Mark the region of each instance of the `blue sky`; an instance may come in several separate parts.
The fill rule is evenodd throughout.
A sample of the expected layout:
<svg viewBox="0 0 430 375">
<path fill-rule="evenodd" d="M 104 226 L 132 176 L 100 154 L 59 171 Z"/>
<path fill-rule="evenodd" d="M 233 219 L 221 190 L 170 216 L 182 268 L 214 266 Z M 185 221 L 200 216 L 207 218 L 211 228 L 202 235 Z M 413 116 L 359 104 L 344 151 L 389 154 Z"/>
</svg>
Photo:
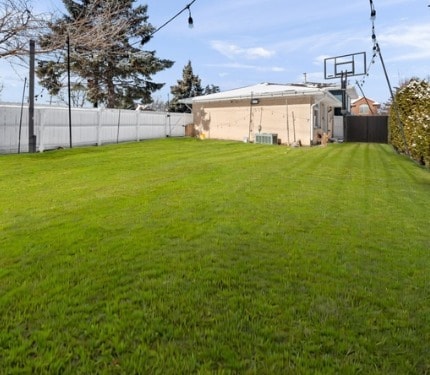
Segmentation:
<svg viewBox="0 0 430 375">
<path fill-rule="evenodd" d="M 196 0 L 191 8 L 195 28 L 191 29 L 187 26 L 188 12 L 184 13 L 154 35 L 144 49 L 157 51 L 157 57 L 175 60 L 175 65 L 153 77 L 154 81 L 166 83 L 165 87 L 154 94 L 155 98 L 167 100 L 172 85 L 182 77 L 182 68 L 191 60 L 195 75 L 199 75 L 203 85 L 212 84 L 219 86 L 222 91 L 263 82 L 282 83 L 301 83 L 305 77 L 309 82 L 324 82 L 324 58 L 365 51 L 370 69 L 367 77 L 350 77 L 350 84 L 364 81 L 362 87 L 365 95 L 380 102 L 386 102 L 390 94 L 379 57 L 372 65 L 372 28 L 369 0 L 347 1 L 343 0 L 307 1 L 277 0 Z M 373 0 L 376 11 L 375 25 L 377 38 L 392 86 L 398 86 L 400 82 L 413 76 L 428 78 L 430 71 L 430 0 Z M 155 27 L 160 26 L 192 0 L 179 1 L 165 0 L 147 0 L 140 2 L 148 5 L 149 22 Z M 0 97 L 4 101 L 21 100 L 24 71 L 18 74 L 1 62 L 0 81 L 5 85 Z M 47 10 L 61 7 L 61 0 L 49 0 L 37 3 Z"/>
</svg>

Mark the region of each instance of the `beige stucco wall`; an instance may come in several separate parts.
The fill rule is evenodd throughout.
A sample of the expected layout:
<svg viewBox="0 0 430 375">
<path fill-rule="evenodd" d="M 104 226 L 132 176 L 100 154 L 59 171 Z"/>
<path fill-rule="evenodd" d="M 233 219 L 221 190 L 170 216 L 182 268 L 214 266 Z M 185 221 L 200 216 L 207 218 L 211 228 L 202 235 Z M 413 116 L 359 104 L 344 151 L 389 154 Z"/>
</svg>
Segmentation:
<svg viewBox="0 0 430 375">
<path fill-rule="evenodd" d="M 295 97 L 271 98 L 259 99 L 259 103 L 251 106 L 249 99 L 214 102 L 202 102 L 193 104 L 194 123 L 199 133 L 204 134 L 206 138 L 237 140 L 242 141 L 246 138 L 254 142 L 254 134 L 259 132 L 264 133 L 277 133 L 282 143 L 289 144 L 299 140 L 303 145 L 310 145 L 312 118 L 311 107 L 313 103 L 313 98 L 309 96 Z M 318 114 L 318 123 L 327 118 L 327 114 Z"/>
</svg>

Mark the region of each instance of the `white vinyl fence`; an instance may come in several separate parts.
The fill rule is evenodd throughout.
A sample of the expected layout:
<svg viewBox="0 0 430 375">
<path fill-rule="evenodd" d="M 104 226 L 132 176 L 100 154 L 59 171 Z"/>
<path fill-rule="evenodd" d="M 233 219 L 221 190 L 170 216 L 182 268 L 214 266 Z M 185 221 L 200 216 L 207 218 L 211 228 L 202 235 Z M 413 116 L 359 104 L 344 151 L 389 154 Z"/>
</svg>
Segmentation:
<svg viewBox="0 0 430 375">
<path fill-rule="evenodd" d="M 159 112 L 110 109 L 91 109 L 73 108 L 71 112 L 72 146 L 100 145 L 108 143 L 115 143 L 167 137 L 180 137 L 185 135 L 185 126 L 192 123 L 192 114 Z M 67 107 L 44 107 L 36 106 L 34 114 L 34 133 L 36 137 L 36 150 L 41 152 L 52 149 L 70 147 L 69 111 Z M 29 142 L 28 107 L 16 105 L 0 105 L 0 153 L 6 153 L 29 152 Z"/>
</svg>

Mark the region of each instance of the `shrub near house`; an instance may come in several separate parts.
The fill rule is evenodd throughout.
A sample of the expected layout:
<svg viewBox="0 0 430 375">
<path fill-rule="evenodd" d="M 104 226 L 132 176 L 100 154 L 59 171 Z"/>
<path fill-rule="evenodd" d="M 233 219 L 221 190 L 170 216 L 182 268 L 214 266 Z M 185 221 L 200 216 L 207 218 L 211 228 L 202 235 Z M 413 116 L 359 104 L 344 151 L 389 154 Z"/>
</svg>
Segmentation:
<svg viewBox="0 0 430 375">
<path fill-rule="evenodd" d="M 404 138 L 400 128 L 397 115 L 394 111 L 396 107 L 392 106 L 390 120 L 390 139 L 393 146 L 400 152 L 406 152 L 404 139 L 405 137 L 411 157 L 427 167 L 430 167 L 430 85 L 429 81 L 412 79 L 409 83 L 402 87 L 397 93 L 395 99 L 399 112 L 400 119 L 404 130 Z"/>
</svg>

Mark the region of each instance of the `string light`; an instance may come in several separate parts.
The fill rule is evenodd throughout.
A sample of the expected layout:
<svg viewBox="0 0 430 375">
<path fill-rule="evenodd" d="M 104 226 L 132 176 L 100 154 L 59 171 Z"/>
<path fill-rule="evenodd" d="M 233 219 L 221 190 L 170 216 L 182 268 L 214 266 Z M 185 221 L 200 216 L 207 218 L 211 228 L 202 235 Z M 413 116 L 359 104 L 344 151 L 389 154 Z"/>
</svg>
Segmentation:
<svg viewBox="0 0 430 375">
<path fill-rule="evenodd" d="M 191 15 L 191 8 L 190 10 L 191 5 L 197 0 L 193 0 L 188 4 L 181 10 L 167 21 L 151 33 L 150 36 L 151 37 L 156 33 L 166 26 L 180 15 L 187 10 L 188 10 L 189 14 L 188 20 L 188 24 L 190 28 L 193 28 L 194 24 L 193 19 Z"/>
<path fill-rule="evenodd" d="M 374 52 L 371 60 L 368 65 L 366 72 L 366 73 L 361 80 L 360 83 L 356 82 L 358 83 L 356 84 L 361 84 L 362 87 L 365 83 L 367 76 L 368 78 L 370 73 L 371 67 L 375 64 L 376 60 L 377 54 L 378 53 Z"/>
<path fill-rule="evenodd" d="M 372 22 L 372 31 L 371 38 L 372 36 L 373 45 L 374 57 L 380 53 L 380 50 L 379 45 L 377 41 L 375 25 L 376 15 L 376 10 L 374 5 L 373 0 L 369 0 L 370 2 L 371 13 L 370 18 Z"/>
<path fill-rule="evenodd" d="M 371 60 L 367 68 L 366 73 L 360 81 L 360 82 L 356 81 L 357 85 L 361 88 L 365 83 L 367 76 L 368 78 L 370 73 L 371 67 L 375 64 L 379 51 L 379 47 L 377 43 L 376 33 L 375 29 L 376 11 L 375 7 L 374 6 L 373 0 L 369 0 L 371 9 L 370 17 L 371 23 L 372 21 L 371 37 L 373 44 L 373 55 Z"/>
</svg>

